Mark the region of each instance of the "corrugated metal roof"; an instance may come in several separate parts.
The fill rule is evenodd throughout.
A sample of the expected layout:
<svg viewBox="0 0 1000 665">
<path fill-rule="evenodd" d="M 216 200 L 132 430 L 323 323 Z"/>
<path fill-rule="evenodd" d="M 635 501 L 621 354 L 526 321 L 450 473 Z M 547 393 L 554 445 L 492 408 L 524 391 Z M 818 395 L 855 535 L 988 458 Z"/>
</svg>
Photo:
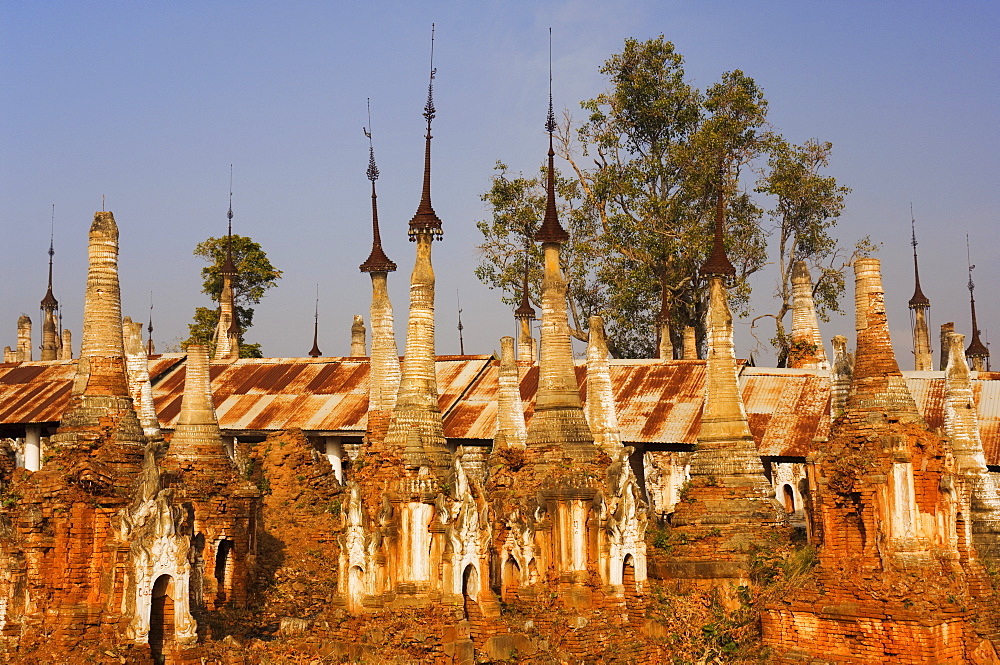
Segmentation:
<svg viewBox="0 0 1000 665">
<path fill-rule="evenodd" d="M 1000 465 L 1000 372 L 973 372 L 971 380 L 973 395 L 978 410 L 980 435 L 987 461 L 992 465 Z M 944 372 L 903 372 L 908 388 L 914 396 L 918 408 L 931 428 L 944 427 Z"/>
<path fill-rule="evenodd" d="M 635 442 L 694 443 L 703 400 L 705 371 L 705 361 L 678 361 L 614 360 L 610 364 L 612 387 L 618 408 L 618 418 L 623 440 Z M 462 400 L 445 414 L 445 433 L 449 438 L 492 439 L 496 431 L 496 412 L 499 366 L 493 361 L 469 389 Z M 520 369 L 520 389 L 527 423 L 531 421 L 538 382 L 538 365 Z M 586 366 L 578 363 L 576 372 L 582 402 L 586 403 Z"/>
<path fill-rule="evenodd" d="M 275 431 L 296 427 L 311 431 L 363 433 L 367 420 L 368 358 L 285 358 L 281 359 L 244 359 L 231 364 L 212 363 L 211 378 L 221 428 L 231 431 Z M 705 361 L 611 360 L 610 373 L 624 442 L 694 445 L 700 423 L 705 383 Z M 739 378 L 750 427 L 762 455 L 802 457 L 812 448 L 814 438 L 829 436 L 830 374 L 819 371 L 742 367 Z M 499 366 L 491 356 L 438 356 L 436 366 L 445 433 L 448 438 L 489 440 L 495 436 Z M 0 426 L 58 421 L 67 406 L 76 360 L 0 364 Z M 166 354 L 149 359 L 156 406 L 163 427 L 171 430 L 179 413 L 185 375 L 184 354 Z M 980 413 L 980 430 L 988 462 L 1000 465 L 1000 373 L 973 373 L 973 390 Z M 930 427 L 943 426 L 944 372 L 904 372 L 904 377 Z M 520 368 L 520 389 L 528 422 L 533 414 L 538 367 Z M 580 362 L 576 368 L 582 401 L 586 398 L 586 367 Z"/>
<path fill-rule="evenodd" d="M 56 360 L 0 364 L 0 425 L 18 425 L 26 423 L 58 422 L 68 405 L 72 382 L 76 372 L 77 360 Z M 158 377 L 182 361 L 185 356 L 181 354 L 166 354 L 161 356 L 154 356 L 150 361 L 150 377 Z"/>
<path fill-rule="evenodd" d="M 230 364 L 211 364 L 212 386 L 220 428 L 231 431 L 277 431 L 296 427 L 309 431 L 364 432 L 367 420 L 369 359 L 348 357 L 344 358 L 318 358 L 242 359 Z M 455 405 L 491 360 L 493 356 L 438 356 L 436 364 L 440 408 L 444 414 Z M 181 367 L 153 387 L 154 397 L 161 424 L 166 429 L 172 429 L 179 413 L 186 369 Z"/>
<path fill-rule="evenodd" d="M 817 436 L 828 436 L 830 424 L 830 378 L 828 372 L 809 373 L 799 370 L 792 372 L 772 371 L 753 368 L 744 371 L 741 377 L 743 399 L 751 431 L 761 456 L 783 456 L 804 457 L 813 447 L 812 442 Z"/>
</svg>

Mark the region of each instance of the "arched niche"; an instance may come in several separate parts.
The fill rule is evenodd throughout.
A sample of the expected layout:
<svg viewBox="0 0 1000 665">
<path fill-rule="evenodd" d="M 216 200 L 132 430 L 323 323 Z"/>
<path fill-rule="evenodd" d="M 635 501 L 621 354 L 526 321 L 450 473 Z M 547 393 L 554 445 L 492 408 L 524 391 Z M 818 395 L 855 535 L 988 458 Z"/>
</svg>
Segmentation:
<svg viewBox="0 0 1000 665">
<path fill-rule="evenodd" d="M 230 595 L 232 583 L 232 574 L 233 564 L 232 557 L 234 545 L 234 540 L 224 538 L 219 541 L 216 549 L 215 558 L 214 577 L 217 583 L 216 604 L 218 606 L 224 605 Z"/>
<path fill-rule="evenodd" d="M 174 641 L 174 628 L 175 624 L 173 590 L 173 577 L 165 574 L 158 577 L 154 582 L 151 595 L 150 616 L 148 640 L 154 663 L 163 663 L 169 646 Z"/>
<path fill-rule="evenodd" d="M 782 485 L 782 502 L 785 509 L 789 515 L 795 512 L 796 507 L 795 504 L 795 496 L 794 491 L 791 485 L 786 483 Z"/>
<path fill-rule="evenodd" d="M 518 564 L 513 556 L 508 555 L 502 566 L 501 575 L 501 590 L 503 600 L 507 602 L 513 600 L 516 595 L 517 589 L 520 585 L 521 572 Z"/>
<path fill-rule="evenodd" d="M 462 595 L 463 593 L 463 606 L 465 617 L 469 619 L 469 612 L 472 607 L 477 601 L 479 590 L 479 575 L 475 566 L 471 564 L 466 566 L 463 572 Z"/>
<path fill-rule="evenodd" d="M 364 596 L 364 572 L 360 566 L 352 566 L 348 574 L 348 609 L 353 613 L 361 612 Z"/>
</svg>

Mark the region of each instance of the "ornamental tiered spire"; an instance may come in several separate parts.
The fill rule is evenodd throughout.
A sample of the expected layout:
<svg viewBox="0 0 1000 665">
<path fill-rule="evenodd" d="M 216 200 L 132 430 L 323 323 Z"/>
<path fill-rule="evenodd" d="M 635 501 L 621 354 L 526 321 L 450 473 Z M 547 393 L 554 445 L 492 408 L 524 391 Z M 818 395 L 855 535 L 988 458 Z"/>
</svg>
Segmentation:
<svg viewBox="0 0 1000 665">
<path fill-rule="evenodd" d="M 369 98 L 368 112 L 369 116 L 369 124 L 367 128 L 362 128 L 369 141 L 369 161 L 366 174 L 371 183 L 373 241 L 371 253 L 364 263 L 360 264 L 360 271 L 369 273 L 380 272 L 391 272 L 397 270 L 397 265 L 386 256 L 382 247 L 378 220 L 377 197 L 375 183 L 380 174 L 374 156 L 371 127 L 370 100 Z"/>
<path fill-rule="evenodd" d="M 917 241 L 915 235 L 915 221 L 913 216 L 911 203 L 911 243 L 913 250 L 915 285 L 915 291 L 908 304 L 910 310 L 914 349 L 915 367 L 916 371 L 925 371 L 933 369 L 929 329 L 927 318 L 927 311 L 930 306 L 930 301 L 923 293 L 920 286 L 917 253 Z M 942 356 L 946 351 L 942 347 Z"/>
<path fill-rule="evenodd" d="M 975 285 L 973 281 L 972 272 L 975 267 L 971 262 L 971 255 L 969 251 L 969 243 L 967 234 L 967 254 L 969 258 L 968 274 L 969 274 L 968 288 L 970 292 L 970 303 L 972 323 L 972 338 L 970 343 L 966 350 L 966 355 L 969 360 L 970 367 L 976 371 L 989 371 L 989 350 L 980 338 L 980 331 L 978 327 L 975 305 L 974 292 Z"/>
<path fill-rule="evenodd" d="M 724 177 L 724 170 L 720 168 L 716 205 L 716 214 L 713 247 L 710 255 L 701 268 L 701 274 L 706 276 L 715 275 L 720 275 L 730 278 L 736 275 L 736 271 L 726 254 L 724 244 L 724 212 L 725 206 L 723 193 Z"/>
<path fill-rule="evenodd" d="M 50 246 L 48 250 L 49 261 L 48 266 L 48 276 L 47 291 L 40 304 L 42 312 L 42 332 L 41 361 L 58 359 L 60 341 L 57 330 L 58 326 L 57 312 L 59 304 L 53 294 L 53 286 L 54 226 L 54 203 L 52 209 L 52 225 L 50 233 Z"/>
<path fill-rule="evenodd" d="M 417 211 L 409 223 L 409 236 L 411 241 L 415 240 L 416 235 L 422 232 L 427 232 L 439 237 L 442 235 L 442 224 L 431 204 L 430 182 L 431 172 L 431 124 L 436 115 L 436 111 L 433 100 L 433 84 L 437 70 L 433 67 L 434 24 L 432 24 L 430 74 L 428 88 L 428 95 L 423 114 L 427 123 L 423 182 L 421 198 Z"/>
<path fill-rule="evenodd" d="M 556 207 L 555 198 L 554 161 L 553 136 L 556 126 L 553 105 L 551 61 L 551 28 L 550 30 L 550 52 L 549 101 L 547 117 L 545 127 L 549 137 L 549 143 L 546 182 L 546 208 L 541 226 L 535 235 L 535 241 L 544 243 L 549 242 L 564 243 L 568 241 L 569 235 L 559 222 Z"/>
</svg>

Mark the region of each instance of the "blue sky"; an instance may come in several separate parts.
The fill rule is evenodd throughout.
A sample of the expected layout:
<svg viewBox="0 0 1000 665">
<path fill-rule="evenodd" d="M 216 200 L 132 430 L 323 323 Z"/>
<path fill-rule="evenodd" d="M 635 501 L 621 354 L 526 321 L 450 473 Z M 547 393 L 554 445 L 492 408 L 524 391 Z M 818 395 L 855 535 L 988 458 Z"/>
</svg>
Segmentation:
<svg viewBox="0 0 1000 665">
<path fill-rule="evenodd" d="M 737 67 L 756 79 L 770 102 L 770 122 L 796 144 L 813 137 L 835 143 L 830 173 L 852 189 L 839 229 L 845 241 L 868 234 L 881 243 L 890 323 L 903 368 L 910 368 L 907 301 L 912 292 L 909 204 L 916 216 L 924 291 L 931 300 L 932 338 L 941 322 L 954 320 L 959 332 L 969 333 L 965 232 L 970 233 L 981 328 L 1000 337 L 998 238 L 1000 127 L 1000 10 L 996 3 L 610 2 L 280 2 L 0 2 L 0 226 L 2 233 L 0 345 L 15 344 L 15 320 L 22 311 L 38 322 L 38 303 L 44 294 L 51 204 L 55 204 L 56 251 L 55 292 L 79 347 L 89 224 L 103 194 L 121 229 L 121 271 L 124 313 L 145 321 L 152 290 L 158 347 L 184 337 L 195 306 L 209 304 L 200 291 L 200 260 L 190 253 L 199 240 L 225 232 L 230 163 L 234 164 L 234 231 L 258 239 L 285 276 L 258 308 L 251 337 L 271 356 L 302 356 L 310 347 L 315 284 L 320 284 L 320 347 L 326 355 L 347 354 L 352 314 L 369 312 L 370 282 L 358 269 L 370 246 L 365 101 L 371 97 L 383 239 L 387 253 L 401 268 L 389 279 L 402 348 L 412 247 L 404 231 L 419 199 L 430 23 L 437 23 L 433 203 L 444 223 L 445 240 L 435 245 L 439 353 L 457 353 L 456 297 L 461 296 L 466 352 L 490 353 L 515 326 L 499 295 L 476 282 L 476 221 L 489 214 L 479 199 L 499 158 L 515 170 L 533 172 L 544 157 L 548 27 L 553 29 L 555 101 L 580 117 L 579 102 L 605 89 L 598 67 L 630 37 L 645 39 L 664 34 L 685 57 L 689 77 L 703 88 Z M 756 314 L 770 309 L 775 273 L 765 269 L 754 278 Z M 823 325 L 823 336 L 853 335 L 851 317 Z M 743 357 L 753 349 L 745 321 L 737 324 L 737 351 Z"/>
</svg>

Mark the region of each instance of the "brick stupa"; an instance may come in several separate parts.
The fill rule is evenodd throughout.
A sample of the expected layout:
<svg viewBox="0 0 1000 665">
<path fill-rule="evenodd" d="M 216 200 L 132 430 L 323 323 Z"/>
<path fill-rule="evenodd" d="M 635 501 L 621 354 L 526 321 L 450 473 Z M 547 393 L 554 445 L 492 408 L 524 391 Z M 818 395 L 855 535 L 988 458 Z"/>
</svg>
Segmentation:
<svg viewBox="0 0 1000 665">
<path fill-rule="evenodd" d="M 724 201 L 721 194 L 717 197 L 716 226 L 713 251 L 700 272 L 708 278 L 709 304 L 707 317 L 708 351 L 705 399 L 697 442 L 690 464 L 690 483 L 684 491 L 672 517 L 673 532 L 681 537 L 666 567 L 670 578 L 708 585 L 744 584 L 748 578 L 748 550 L 768 537 L 770 530 L 783 526 L 784 514 L 767 479 L 749 427 L 739 388 L 733 338 L 732 316 L 727 301 L 726 281 L 735 275 L 735 270 L 726 256 L 723 243 Z"/>
<path fill-rule="evenodd" d="M 991 631 L 992 613 L 984 610 L 983 601 L 992 594 L 972 544 L 969 485 L 956 470 L 951 442 L 929 428 L 919 413 L 897 365 L 889 336 L 878 260 L 861 258 L 855 262 L 857 318 L 857 354 L 845 412 L 833 423 L 830 438 L 810 459 L 806 474 L 813 493 L 813 539 L 819 545 L 819 564 L 802 588 L 763 609 L 762 623 L 764 644 L 773 650 L 774 662 L 875 663 L 922 663 L 997 662 L 993 647 L 983 634 Z"/>
</svg>

